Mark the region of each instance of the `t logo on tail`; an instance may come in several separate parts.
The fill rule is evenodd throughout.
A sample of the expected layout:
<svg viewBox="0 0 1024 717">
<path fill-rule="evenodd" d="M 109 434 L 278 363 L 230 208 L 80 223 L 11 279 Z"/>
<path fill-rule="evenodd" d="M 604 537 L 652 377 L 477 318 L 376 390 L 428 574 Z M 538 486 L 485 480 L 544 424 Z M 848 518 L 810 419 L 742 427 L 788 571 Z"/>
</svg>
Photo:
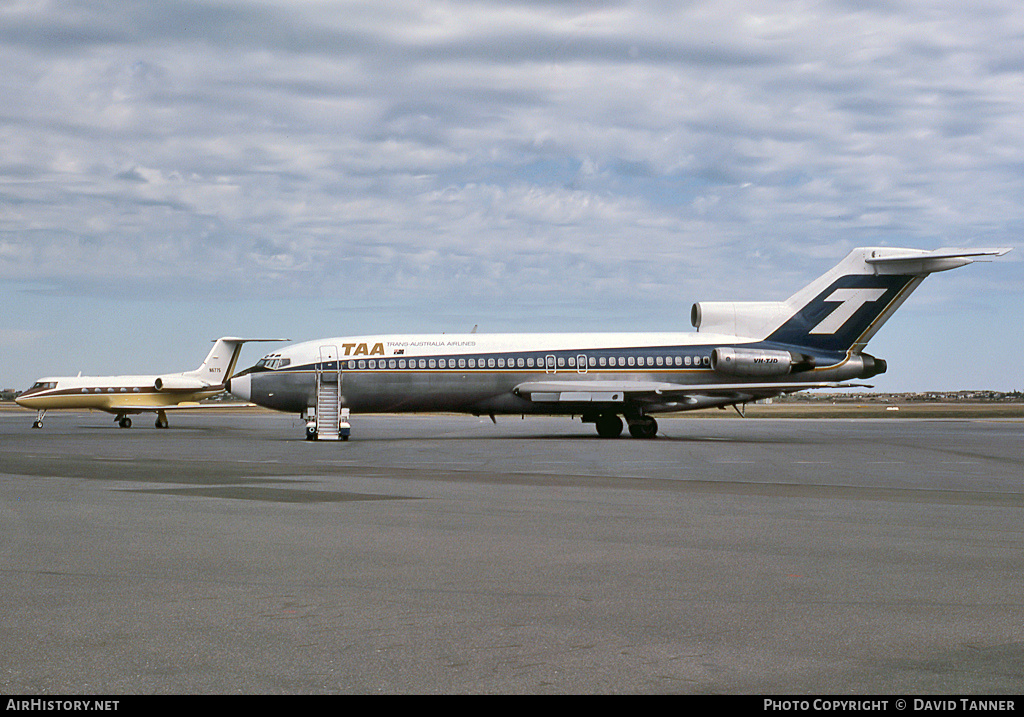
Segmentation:
<svg viewBox="0 0 1024 717">
<path fill-rule="evenodd" d="M 824 301 L 829 303 L 834 302 L 842 302 L 816 326 L 808 332 L 812 334 L 835 334 L 864 304 L 878 301 L 886 292 L 885 288 L 867 288 L 863 289 L 845 288 L 839 288 L 832 292 Z"/>
</svg>

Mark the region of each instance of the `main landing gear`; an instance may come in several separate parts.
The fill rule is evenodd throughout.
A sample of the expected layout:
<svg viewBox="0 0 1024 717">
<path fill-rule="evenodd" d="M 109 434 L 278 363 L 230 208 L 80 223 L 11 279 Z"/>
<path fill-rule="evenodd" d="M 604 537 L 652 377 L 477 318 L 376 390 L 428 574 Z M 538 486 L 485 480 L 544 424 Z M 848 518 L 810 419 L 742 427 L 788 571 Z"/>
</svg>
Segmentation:
<svg viewBox="0 0 1024 717">
<path fill-rule="evenodd" d="M 169 422 L 165 411 L 158 411 L 154 426 L 158 429 L 165 429 L 169 427 Z M 114 418 L 120 428 L 127 429 L 132 427 L 132 421 L 126 414 L 119 414 Z"/>
<path fill-rule="evenodd" d="M 583 417 L 583 422 L 591 422 L 595 423 L 598 435 L 603 438 L 616 438 L 620 436 L 623 430 L 623 421 L 618 415 L 611 413 L 599 414 L 601 415 Z M 627 416 L 630 435 L 636 438 L 651 439 L 657 435 L 658 425 L 655 419 L 649 416 L 639 416 L 634 418 Z"/>
<path fill-rule="evenodd" d="M 657 436 L 658 425 L 655 419 L 649 416 L 645 416 L 629 422 L 629 431 L 631 435 L 636 438 L 651 439 Z"/>
</svg>

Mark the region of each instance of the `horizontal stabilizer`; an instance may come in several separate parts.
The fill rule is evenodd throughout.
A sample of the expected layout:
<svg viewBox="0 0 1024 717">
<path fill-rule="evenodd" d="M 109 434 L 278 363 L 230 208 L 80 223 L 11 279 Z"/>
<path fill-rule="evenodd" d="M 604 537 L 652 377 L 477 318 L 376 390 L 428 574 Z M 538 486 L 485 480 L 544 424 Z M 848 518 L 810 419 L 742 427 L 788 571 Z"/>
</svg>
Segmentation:
<svg viewBox="0 0 1024 717">
<path fill-rule="evenodd" d="M 983 261 L 985 257 L 999 257 L 1009 252 L 1012 248 L 985 248 L 975 249 L 953 248 L 943 248 L 931 251 L 908 249 L 875 249 L 863 258 L 865 262 L 886 273 L 917 274 L 927 274 L 956 268 L 970 264 L 976 261 Z"/>
</svg>

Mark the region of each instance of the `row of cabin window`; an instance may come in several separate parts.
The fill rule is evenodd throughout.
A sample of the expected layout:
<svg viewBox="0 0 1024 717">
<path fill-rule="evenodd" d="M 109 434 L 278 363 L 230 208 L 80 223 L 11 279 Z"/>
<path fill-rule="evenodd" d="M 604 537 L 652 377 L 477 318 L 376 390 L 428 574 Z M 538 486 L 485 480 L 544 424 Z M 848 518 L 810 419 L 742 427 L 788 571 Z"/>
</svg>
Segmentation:
<svg viewBox="0 0 1024 717">
<path fill-rule="evenodd" d="M 527 368 L 554 368 L 542 358 L 529 358 L 507 359 L 503 358 L 473 359 L 394 359 L 347 360 L 344 367 L 348 369 L 407 368 Z M 616 367 L 689 367 L 710 366 L 710 356 L 642 357 L 595 357 L 591 356 L 587 360 L 589 368 Z M 576 356 L 556 358 L 557 368 L 576 368 Z"/>
<path fill-rule="evenodd" d="M 105 389 L 106 393 L 113 393 L 118 390 L 121 393 L 126 393 L 128 389 L 124 387 L 117 389 L 109 387 Z M 95 393 L 103 393 L 104 389 L 100 388 L 96 388 L 92 390 Z M 139 393 L 141 388 L 135 387 L 130 390 L 134 393 Z M 86 388 L 82 388 L 81 392 L 85 394 L 89 393 L 90 389 Z"/>
</svg>

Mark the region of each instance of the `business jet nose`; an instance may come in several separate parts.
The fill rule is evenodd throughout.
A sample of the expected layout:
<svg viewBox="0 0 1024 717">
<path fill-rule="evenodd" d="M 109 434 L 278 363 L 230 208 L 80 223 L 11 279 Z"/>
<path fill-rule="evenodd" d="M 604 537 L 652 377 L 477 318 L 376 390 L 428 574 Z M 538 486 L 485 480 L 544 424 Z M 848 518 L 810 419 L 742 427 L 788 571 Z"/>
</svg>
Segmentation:
<svg viewBox="0 0 1024 717">
<path fill-rule="evenodd" d="M 251 400 L 251 374 L 240 374 L 229 379 L 227 383 L 227 389 L 232 395 L 247 402 Z"/>
</svg>

